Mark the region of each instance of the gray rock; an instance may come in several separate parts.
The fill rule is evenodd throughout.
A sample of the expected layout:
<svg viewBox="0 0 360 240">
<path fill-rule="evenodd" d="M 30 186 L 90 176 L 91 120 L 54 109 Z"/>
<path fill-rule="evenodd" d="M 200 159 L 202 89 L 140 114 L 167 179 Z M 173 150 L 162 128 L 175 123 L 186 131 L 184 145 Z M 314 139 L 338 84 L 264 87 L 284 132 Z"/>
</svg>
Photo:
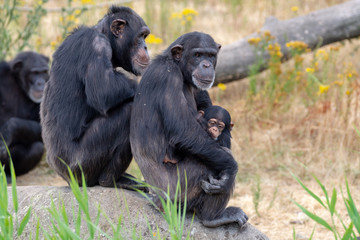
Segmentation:
<svg viewBox="0 0 360 240">
<path fill-rule="evenodd" d="M 154 209 L 145 198 L 138 193 L 120 189 L 97 187 L 87 188 L 89 198 L 88 205 L 91 218 L 94 223 L 98 212 L 98 206 L 100 206 L 101 212 L 98 226 L 102 231 L 110 236 L 113 236 L 113 232 L 110 222 L 116 226 L 120 217 L 122 226 L 121 231 L 121 236 L 125 239 L 131 239 L 134 234 L 142 239 L 158 239 L 157 228 L 162 239 L 170 239 L 168 229 L 168 225 L 159 212 Z M 39 218 L 40 225 L 45 229 L 51 229 L 53 218 L 48 209 L 51 207 L 52 199 L 58 210 L 63 202 L 69 219 L 70 226 L 75 229 L 73 217 L 73 212 L 77 215 L 79 205 L 69 187 L 19 186 L 17 190 L 19 207 L 18 218 L 22 219 L 31 205 L 32 207 L 32 215 L 28 224 L 20 238 L 23 239 L 29 239 L 30 235 L 35 236 L 37 221 Z M 188 214 L 185 221 L 183 240 L 189 231 L 191 239 L 201 240 L 224 239 L 255 240 L 266 240 L 269 238 L 248 223 L 241 228 L 234 224 L 224 226 L 212 229 L 204 227 L 199 220 L 195 217 L 193 223 L 191 214 Z M 86 222 L 83 217 L 81 228 L 82 239 L 89 238 L 89 232 Z M 10 209 L 13 212 L 11 190 L 9 186 L 8 190 Z M 97 233 L 98 239 L 106 239 L 103 233 Z"/>
</svg>

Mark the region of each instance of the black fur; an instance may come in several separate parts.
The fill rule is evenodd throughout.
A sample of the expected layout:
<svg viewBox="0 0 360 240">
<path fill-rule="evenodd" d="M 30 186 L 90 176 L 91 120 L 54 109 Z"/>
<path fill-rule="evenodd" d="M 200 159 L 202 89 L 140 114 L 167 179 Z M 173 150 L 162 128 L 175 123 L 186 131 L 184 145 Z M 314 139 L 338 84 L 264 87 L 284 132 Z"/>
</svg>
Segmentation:
<svg viewBox="0 0 360 240">
<path fill-rule="evenodd" d="M 9 148 L 12 158 L 16 174 L 19 175 L 26 173 L 33 168 L 40 161 L 44 151 L 41 135 L 39 108 L 45 83 L 48 79 L 48 57 L 34 52 L 21 52 L 11 62 L 0 62 L 0 132 Z M 0 160 L 2 165 L 5 165 L 5 171 L 9 174 L 9 157 L 2 139 L 0 137 Z"/>
<path fill-rule="evenodd" d="M 142 78 L 135 96 L 131 120 L 130 140 L 134 157 L 139 166 L 146 181 L 152 185 L 165 191 L 169 188 L 172 198 L 175 193 L 177 181 L 177 171 L 179 170 L 182 188 L 182 200 L 184 200 L 185 186 L 185 173 L 187 180 L 187 209 L 196 212 L 197 216 L 201 218 L 206 226 L 216 226 L 230 222 L 237 222 L 241 225 L 245 223 L 247 219 L 246 215 L 238 208 L 228 210 L 226 206 L 231 195 L 237 171 L 237 164 L 232 155 L 226 151 L 214 140 L 206 132 L 196 118 L 198 111 L 211 105 L 211 101 L 203 90 L 213 85 L 217 55 L 220 46 L 207 34 L 196 32 L 192 32 L 180 37 L 152 62 Z M 164 163 L 164 159 L 171 152 L 169 157 L 175 159 L 176 164 Z M 221 176 L 214 180 L 213 176 Z"/>
<path fill-rule="evenodd" d="M 41 121 L 43 129 L 42 133 L 47 151 L 47 161 L 65 180 L 69 181 L 68 170 L 62 160 L 68 165 L 78 179 L 81 180 L 80 165 L 83 171 L 87 186 L 99 184 L 103 186 L 131 188 L 135 182 L 128 180 L 125 172 L 132 160 L 129 138 L 130 117 L 131 107 L 137 84 L 134 80 L 127 79 L 124 74 L 114 71 L 117 66 L 138 75 L 142 72 L 134 64 L 134 59 L 138 57 L 138 51 L 142 51 L 148 57 L 144 40 L 149 32 L 145 23 L 132 9 L 124 7 L 111 7 L 107 15 L 92 27 L 80 27 L 67 37 L 54 54 L 52 68 L 50 74 L 50 79 L 45 88 L 45 99 L 41 107 Z M 125 23 L 117 29 L 112 30 L 112 22 Z M 115 30 L 120 35 L 115 35 Z"/>
</svg>

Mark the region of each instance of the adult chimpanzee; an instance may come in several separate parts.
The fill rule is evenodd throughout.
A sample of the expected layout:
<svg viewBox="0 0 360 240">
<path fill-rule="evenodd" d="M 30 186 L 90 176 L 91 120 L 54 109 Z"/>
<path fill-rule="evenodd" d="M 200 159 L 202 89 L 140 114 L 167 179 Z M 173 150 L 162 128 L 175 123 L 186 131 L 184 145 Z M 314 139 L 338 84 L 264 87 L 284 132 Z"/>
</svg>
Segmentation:
<svg viewBox="0 0 360 240">
<path fill-rule="evenodd" d="M 150 184 L 166 191 L 169 185 L 170 195 L 174 196 L 178 179 L 177 172 L 179 170 L 183 199 L 185 190 L 185 173 L 187 180 L 187 210 L 195 211 L 205 226 L 214 227 L 224 224 L 236 222 L 241 226 L 248 220 L 247 216 L 239 207 L 226 207 L 232 192 L 237 171 L 237 164 L 232 155 L 221 147 L 202 127 L 196 118 L 200 106 L 204 107 L 205 98 L 198 96 L 200 90 L 205 90 L 211 87 L 214 81 L 216 60 L 220 45 L 215 43 L 211 36 L 203 33 L 193 32 L 181 36 L 153 61 L 143 76 L 136 93 L 131 118 L 130 140 L 133 153 L 145 179 Z M 172 154 L 171 158 L 176 160 L 178 164 L 163 164 L 164 159 L 167 155 L 169 150 Z"/>
<path fill-rule="evenodd" d="M 48 79 L 48 66 L 49 58 L 43 55 L 31 51 L 19 53 L 12 61 L 8 62 L 4 61 L 0 63 L 0 132 L 9 148 L 12 158 L 16 174 L 19 175 L 26 173 L 34 167 L 40 161 L 44 151 L 41 135 L 39 108 L 43 93 L 45 83 Z M 5 145 L 0 137 L 0 160 L 2 165 L 5 165 L 5 171 L 9 174 L 9 157 Z"/>
<path fill-rule="evenodd" d="M 70 181 L 66 163 L 80 181 L 82 169 L 88 187 L 98 184 L 111 187 L 115 186 L 132 189 L 136 182 L 129 179 L 125 172 L 131 161 L 132 157 L 129 139 L 130 117 L 131 107 L 137 84 L 134 80 L 127 79 L 124 74 L 113 70 L 118 66 L 136 75 L 140 75 L 148 65 L 150 61 L 145 42 L 149 30 L 142 18 L 129 8 L 112 6 L 104 17 L 93 27 L 80 27 L 67 37 L 54 54 L 52 67 L 49 81 L 45 87 L 44 100 L 41 106 L 42 133 L 47 153 L 47 159 L 49 163 L 65 180 Z"/>
</svg>

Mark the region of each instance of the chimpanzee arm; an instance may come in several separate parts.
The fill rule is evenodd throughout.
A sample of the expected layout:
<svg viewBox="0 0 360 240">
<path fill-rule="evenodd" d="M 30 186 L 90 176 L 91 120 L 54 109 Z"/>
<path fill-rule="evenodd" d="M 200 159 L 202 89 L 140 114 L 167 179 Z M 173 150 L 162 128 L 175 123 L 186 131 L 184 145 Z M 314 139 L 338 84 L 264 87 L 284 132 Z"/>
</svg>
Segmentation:
<svg viewBox="0 0 360 240">
<path fill-rule="evenodd" d="M 209 95 L 207 91 L 197 89 L 196 93 L 195 94 L 195 99 L 197 106 L 197 110 L 205 110 L 207 107 L 212 106 L 212 102 Z"/>
<path fill-rule="evenodd" d="M 12 117 L 1 126 L 0 132 L 8 146 L 15 140 L 20 142 L 23 143 L 30 143 L 38 141 L 42 141 L 41 134 L 41 130 L 40 123 L 36 121 Z M 2 138 L 1 141 L 2 143 Z"/>
<path fill-rule="evenodd" d="M 106 115 L 107 111 L 134 97 L 135 89 L 137 84 L 135 81 L 127 79 L 124 74 L 121 73 L 114 70 L 111 61 L 112 52 L 110 44 L 104 37 L 96 36 L 93 41 L 93 45 L 95 54 L 88 65 L 84 82 L 86 95 L 88 104 L 102 114 Z"/>
</svg>

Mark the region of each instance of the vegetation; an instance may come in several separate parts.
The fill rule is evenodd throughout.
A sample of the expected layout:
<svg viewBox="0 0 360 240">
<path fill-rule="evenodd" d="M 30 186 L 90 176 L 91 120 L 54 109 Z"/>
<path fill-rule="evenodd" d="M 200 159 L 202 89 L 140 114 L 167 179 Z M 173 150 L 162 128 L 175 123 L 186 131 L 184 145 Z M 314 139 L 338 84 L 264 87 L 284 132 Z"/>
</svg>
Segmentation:
<svg viewBox="0 0 360 240">
<path fill-rule="evenodd" d="M 360 169 L 360 139 L 354 127 L 360 126 L 359 109 L 359 73 L 360 69 L 359 40 L 345 41 L 310 52 L 303 42 L 290 42 L 286 44 L 294 58 L 288 62 L 280 65 L 281 52 L 277 43 L 273 41 L 271 32 L 261 32 L 261 38 L 248 40 L 256 51 L 268 52 L 270 56 L 269 70 L 258 75 L 258 63 L 251 67 L 251 75 L 245 80 L 216 86 L 209 91 L 213 101 L 229 110 L 235 123 L 232 133 L 232 151 L 239 164 L 236 189 L 230 203 L 242 207 L 250 217 L 250 221 L 273 240 L 282 236 L 286 239 L 352 239 L 359 235 L 357 209 L 360 199 L 359 183 Z M 146 21 L 152 32 L 147 41 L 151 55 L 155 55 L 166 47 L 177 37 L 185 32 L 195 30 L 209 33 L 222 45 L 229 44 L 259 30 L 267 17 L 273 15 L 280 19 L 287 19 L 339 3 L 344 0 L 270 1 L 266 0 L 256 1 L 227 0 L 221 1 L 188 0 L 184 1 L 167 0 L 137 0 L 126 4 L 138 12 Z M 103 1 L 80 0 L 46 1 L 28 1 L 4 0 L 4 8 L 0 8 L 0 59 L 10 59 L 20 50 L 33 49 L 50 56 L 67 35 L 79 24 L 92 25 L 105 14 L 107 7 Z M 19 227 L 26 224 L 26 219 L 19 219 L 2 210 L 0 220 L 2 229 L 13 236 L 17 236 Z M 56 207 L 52 215 L 55 222 L 66 222 L 61 205 Z M 1 200 L 5 199 L 5 183 L 2 179 Z M 60 234 L 54 229 L 47 232 L 49 237 Z M 132 163 L 131 170 L 139 176 L 137 165 Z M 95 218 L 89 226 L 97 232 Z M 113 225 L 114 233 L 118 231 L 119 222 Z M 81 202 L 85 194 L 84 190 L 78 195 Z M 27 17 L 27 7 L 35 13 Z M 310 217 L 303 217 L 298 213 L 299 209 Z M 74 216 L 87 208 L 74 210 Z M 183 220 L 177 218 L 173 229 Z M 6 209 L 8 203 L 2 202 L 1 209 Z M 323 186 L 331 186 L 331 195 Z M 81 221 L 89 221 L 83 212 Z M 344 204 L 337 201 L 341 193 Z M 69 234 L 64 226 L 61 234 Z M 37 232 L 43 231 L 40 225 Z M 289 230 L 293 228 L 293 237 Z M 71 236 L 79 233 L 75 230 Z"/>
</svg>

